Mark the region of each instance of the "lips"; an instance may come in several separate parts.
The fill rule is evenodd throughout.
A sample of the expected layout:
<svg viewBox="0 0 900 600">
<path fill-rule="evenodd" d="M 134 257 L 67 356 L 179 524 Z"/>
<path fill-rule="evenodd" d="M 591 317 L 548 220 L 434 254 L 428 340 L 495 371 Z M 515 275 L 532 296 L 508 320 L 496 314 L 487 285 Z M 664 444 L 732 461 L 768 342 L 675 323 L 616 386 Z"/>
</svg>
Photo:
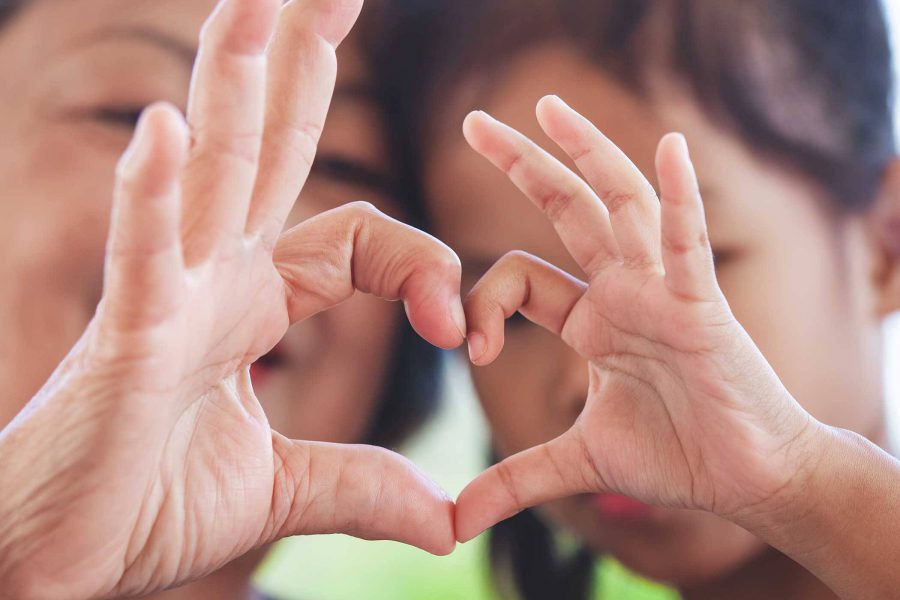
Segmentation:
<svg viewBox="0 0 900 600">
<path fill-rule="evenodd" d="M 255 386 L 261 386 L 265 384 L 277 370 L 285 365 L 287 361 L 287 354 L 282 344 L 279 344 L 268 353 L 262 357 L 250 367 L 250 372 L 251 380 Z"/>
<path fill-rule="evenodd" d="M 595 494 L 591 499 L 593 505 L 601 515 L 609 519 L 618 520 L 629 520 L 634 521 L 647 519 L 652 516 L 653 507 L 634 499 L 625 496 L 614 494 Z"/>
</svg>

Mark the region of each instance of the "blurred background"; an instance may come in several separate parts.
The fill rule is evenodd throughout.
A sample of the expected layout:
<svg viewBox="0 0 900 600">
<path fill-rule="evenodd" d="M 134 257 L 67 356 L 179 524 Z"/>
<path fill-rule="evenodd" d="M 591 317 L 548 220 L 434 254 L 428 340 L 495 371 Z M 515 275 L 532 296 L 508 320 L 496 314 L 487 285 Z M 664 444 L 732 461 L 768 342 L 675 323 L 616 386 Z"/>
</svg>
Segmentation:
<svg viewBox="0 0 900 600">
<path fill-rule="evenodd" d="M 331 600 L 347 600 L 359 598 L 436 600 L 493 598 L 487 570 L 486 545 L 482 538 L 460 547 L 450 557 L 436 558 L 392 542 L 363 542 L 342 536 L 286 540 L 277 546 L 259 572 L 257 579 L 261 590 L 269 590 L 285 598 Z M 449 376 L 443 390 L 444 401 L 438 417 L 402 448 L 403 452 L 430 474 L 454 497 L 483 466 L 488 444 L 487 429 L 473 393 L 467 370 L 460 355 L 447 355 Z M 891 430 L 896 440 L 900 427 L 900 316 L 896 316 L 886 324 L 885 384 L 890 400 Z M 894 47 L 900 51 L 900 0 L 886 0 L 886 7 L 891 22 Z M 666 590 L 635 584 L 627 588 L 628 598 L 670 598 Z M 608 597 L 618 598 L 614 582 L 609 584 L 612 588 Z M 900 133 L 900 102 L 898 102 L 898 129 Z M 606 570 L 615 572 L 618 567 L 613 563 Z"/>
<path fill-rule="evenodd" d="M 900 364 L 900 316 L 896 316 L 887 323 L 886 330 L 886 363 L 887 367 L 886 372 L 886 385 L 891 401 L 889 405 L 894 436 L 897 441 L 900 430 L 900 367 L 896 367 Z M 900 0 L 886 0 L 886 6 L 892 29 L 892 37 L 895 61 L 895 70 L 897 74 L 897 79 L 900 80 L 900 60 L 896 59 L 900 51 Z M 898 131 L 900 131 L 900 100 L 897 101 L 897 116 Z"/>
<path fill-rule="evenodd" d="M 739 121 L 749 96 L 760 104 L 777 141 L 767 147 L 757 119 L 725 133 L 697 92 L 688 112 L 661 119 L 673 95 L 633 94 L 635 81 L 656 74 L 631 46 L 653 46 L 637 34 L 646 33 L 671 55 L 686 31 L 676 28 L 671 38 L 638 28 L 630 41 L 616 37 L 618 20 L 582 18 L 604 4 L 594 0 L 402 0 L 395 4 L 412 22 L 393 30 L 391 12 L 371 11 L 340 50 L 337 93 L 309 182 L 291 216 L 292 225 L 358 197 L 415 226 L 428 227 L 481 271 L 509 249 L 522 248 L 571 270 L 571 261 L 542 215 L 529 210 L 506 179 L 474 156 L 461 139 L 462 109 L 503 107 L 502 117 L 535 138 L 534 100 L 551 91 L 597 112 L 591 116 L 648 173 L 662 125 L 693 126 L 699 135 L 696 158 L 706 149 L 704 181 L 723 191 L 707 207 L 740 197 L 717 217 L 732 224 L 717 235 L 752 257 L 718 270 L 735 293 L 774 365 L 787 365 L 789 385 L 802 384 L 819 417 L 877 438 L 883 421 L 873 349 L 877 326 L 867 294 L 891 278 L 876 278 L 867 262 L 850 279 L 828 252 L 872 240 L 822 225 L 833 212 L 812 202 L 781 202 L 787 192 L 869 208 L 876 193 L 843 194 L 851 184 L 879 179 L 891 155 L 882 133 L 889 111 L 884 101 L 887 64 L 880 36 L 865 36 L 853 27 L 873 24 L 841 7 L 864 5 L 861 0 L 748 3 L 698 0 L 692 4 L 702 16 L 723 19 L 744 47 L 705 20 L 681 49 L 688 54 L 677 76 L 733 108 Z M 79 0 L 51 2 L 0 0 L 4 78 L 0 86 L 0 185 L 0 255 L 4 256 L 0 311 L 6 311 L 0 343 L 0 425 L 7 424 L 42 384 L 89 322 L 102 291 L 104 245 L 113 172 L 144 105 L 160 98 L 185 108 L 197 33 L 216 0 Z M 491 450 L 488 431 L 463 354 L 436 354 L 407 325 L 400 306 L 360 295 L 299 325 L 250 371 L 273 427 L 290 438 L 378 444 L 399 449 L 454 496 L 485 467 Z M 257 570 L 254 581 L 259 591 L 283 600 L 497 600 L 490 574 L 486 535 L 441 558 L 399 544 L 320 535 L 277 543 Z M 515 431 L 524 422 L 549 439 L 571 425 L 581 407 L 586 378 L 582 360 L 555 338 L 511 318 L 508 331 L 524 336 L 507 346 L 505 372 L 477 370 L 479 390 L 509 412 L 501 424 Z M 680 574 L 682 554 L 703 554 L 696 562 L 726 571 L 737 563 L 718 557 L 725 545 L 752 564 L 762 543 L 720 519 L 728 531 L 684 525 L 682 510 L 671 526 L 642 537 L 640 553 Z M 554 530 L 527 514 L 562 572 L 581 559 L 581 572 L 597 574 L 598 597 L 620 600 L 673 600 L 675 592 L 635 577 L 609 558 L 596 565 L 586 542 L 559 532 L 579 529 L 578 516 Z M 417 9 L 433 4 L 463 11 L 445 19 L 466 35 L 446 34 L 447 57 L 429 83 L 415 48 L 432 48 L 416 28 Z M 900 315 L 885 322 L 883 369 L 891 435 L 900 443 Z M 884 0 L 894 46 L 900 56 L 900 0 Z M 657 26 L 651 2 L 607 2 L 626 17 L 636 10 Z M 790 181 L 811 147 L 817 186 Z M 740 209 L 767 201 L 781 211 L 749 225 Z M 244 585 L 264 552 L 229 565 Z M 713 84 L 729 90 L 703 88 L 703 77 L 715 79 L 719 58 L 729 74 Z M 578 505 L 602 521 L 601 494 Z M 784 25 L 769 7 L 794 6 L 793 20 Z M 713 49 L 712 68 L 703 72 L 700 46 Z M 504 93 L 495 93 L 492 69 L 504 71 Z M 552 24 L 550 34 L 542 29 L 544 14 L 562 6 Z M 878 164 L 855 158 L 866 141 Z M 861 302 L 828 302 L 837 288 L 852 298 Z M 852 225 L 858 206 L 839 206 Z M 823 9 L 828 30 L 810 25 Z M 767 42 L 774 29 L 787 49 Z M 531 18 L 500 31 L 522 12 Z M 430 26 L 442 32 L 444 12 Z M 439 363 L 446 373 L 435 392 Z M 793 285 L 811 272 L 814 283 Z M 832 174 L 847 187 L 829 186 Z M 638 538 L 624 528 L 619 540 Z M 728 264 L 727 242 L 718 261 Z M 843 33 L 840 46 L 828 34 Z"/>
</svg>

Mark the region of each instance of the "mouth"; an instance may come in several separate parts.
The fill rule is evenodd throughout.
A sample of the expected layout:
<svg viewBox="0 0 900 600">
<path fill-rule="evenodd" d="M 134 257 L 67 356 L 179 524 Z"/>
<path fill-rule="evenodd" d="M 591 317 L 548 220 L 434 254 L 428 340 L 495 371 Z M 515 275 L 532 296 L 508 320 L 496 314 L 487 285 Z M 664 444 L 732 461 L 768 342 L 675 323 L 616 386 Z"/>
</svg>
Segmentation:
<svg viewBox="0 0 900 600">
<path fill-rule="evenodd" d="M 590 502 L 595 511 L 603 518 L 610 521 L 641 522 L 650 520 L 654 514 L 654 507 L 626 496 L 604 493 L 590 496 Z"/>
<path fill-rule="evenodd" d="M 250 374 L 252 383 L 256 386 L 264 385 L 278 370 L 285 367 L 288 361 L 288 355 L 282 344 L 279 344 L 268 353 L 258 359 L 250 368 Z"/>
</svg>

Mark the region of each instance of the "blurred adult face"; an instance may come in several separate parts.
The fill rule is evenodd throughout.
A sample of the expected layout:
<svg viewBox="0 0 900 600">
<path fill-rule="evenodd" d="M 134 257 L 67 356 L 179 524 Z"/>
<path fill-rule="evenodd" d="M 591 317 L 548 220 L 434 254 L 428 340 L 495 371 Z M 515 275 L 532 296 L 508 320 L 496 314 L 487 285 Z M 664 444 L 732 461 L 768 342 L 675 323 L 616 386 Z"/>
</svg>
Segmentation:
<svg viewBox="0 0 900 600">
<path fill-rule="evenodd" d="M 215 0 L 31 0 L 0 34 L 0 191 L 0 279 L 0 384 L 0 426 L 6 425 L 38 389 L 79 336 L 93 314 L 101 292 L 103 258 L 115 167 L 131 136 L 140 108 L 159 99 L 186 108 L 192 64 L 201 25 L 215 6 Z M 361 440 L 376 407 L 390 354 L 393 328 L 401 314 L 396 307 L 368 297 L 358 296 L 334 310 L 311 319 L 291 330 L 280 347 L 253 369 L 257 390 L 274 427 L 289 437 L 340 442 Z M 390 170 L 379 118 L 367 92 L 370 82 L 353 38 L 338 51 L 340 64 L 335 101 L 322 140 L 316 167 L 291 218 L 291 224 L 351 200 L 366 199 L 395 214 L 387 185 Z"/>
<path fill-rule="evenodd" d="M 464 266 L 464 288 L 470 287 L 492 263 L 513 248 L 529 251 L 582 276 L 542 214 L 525 200 L 505 176 L 469 149 L 458 127 L 467 110 L 480 107 L 551 149 L 561 161 L 569 162 L 541 132 L 534 116 L 535 102 L 544 95 L 555 92 L 598 125 L 653 182 L 655 145 L 668 130 L 680 130 L 687 135 L 703 188 L 719 281 L 734 311 L 794 395 L 821 421 L 878 437 L 882 426 L 878 327 L 871 246 L 864 221 L 831 214 L 822 194 L 804 179 L 758 157 L 708 119 L 677 87 L 663 83 L 646 99 L 637 98 L 564 44 L 546 44 L 519 55 L 486 87 L 473 78 L 449 96 L 436 119 L 432 150 L 427 159 L 427 187 L 437 235 L 458 251 Z M 721 519 L 697 512 L 655 509 L 610 496 L 579 496 L 542 507 L 543 516 L 580 537 L 594 551 L 612 554 L 643 575 L 684 585 L 707 581 L 730 572 L 759 555 L 765 547 L 748 533 Z M 517 316 L 508 323 L 505 351 L 493 366 L 472 370 L 475 384 L 492 427 L 497 451 L 505 456 L 554 438 L 569 428 L 582 410 L 588 384 L 586 363 L 554 337 Z"/>
</svg>

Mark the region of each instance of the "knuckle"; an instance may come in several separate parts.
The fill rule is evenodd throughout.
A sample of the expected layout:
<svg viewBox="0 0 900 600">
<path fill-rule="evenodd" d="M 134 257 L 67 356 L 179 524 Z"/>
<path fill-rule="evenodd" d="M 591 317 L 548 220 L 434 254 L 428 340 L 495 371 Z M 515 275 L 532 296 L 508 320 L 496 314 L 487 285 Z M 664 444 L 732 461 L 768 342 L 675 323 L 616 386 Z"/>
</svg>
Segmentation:
<svg viewBox="0 0 900 600">
<path fill-rule="evenodd" d="M 202 125 L 194 128 L 192 135 L 192 147 L 196 149 L 192 162 L 207 160 L 212 157 L 241 163 L 255 167 L 259 158 L 259 143 L 261 136 L 260 131 L 228 132 L 216 132 Z"/>
<path fill-rule="evenodd" d="M 594 151 L 594 147 L 589 144 L 583 144 L 569 151 L 570 158 L 575 162 L 579 163 L 587 159 L 592 155 Z"/>
<path fill-rule="evenodd" d="M 508 176 L 512 176 L 522 164 L 524 157 L 524 153 L 518 149 L 505 158 L 505 159 L 500 166 L 503 172 Z"/>
<path fill-rule="evenodd" d="M 270 124 L 276 129 L 281 131 L 279 138 L 286 153 L 296 158 L 305 169 L 309 169 L 314 162 L 318 144 L 322 134 L 323 124 L 311 121 L 295 124 L 283 121 Z"/>
<path fill-rule="evenodd" d="M 496 268 L 506 270 L 518 270 L 529 267 L 537 262 L 534 256 L 522 250 L 514 250 L 506 253 L 497 263 Z"/>
<path fill-rule="evenodd" d="M 610 214 L 614 214 L 619 212 L 623 209 L 632 204 L 638 199 L 638 194 L 631 190 L 619 188 L 611 188 L 600 195 Z"/>
<path fill-rule="evenodd" d="M 361 219 L 385 218 L 385 215 L 376 207 L 370 202 L 361 200 L 357 200 L 344 205 L 343 209 L 355 217 Z"/>
<path fill-rule="evenodd" d="M 558 222 L 571 204 L 575 196 L 574 192 L 567 190 L 553 190 L 539 197 L 538 201 L 542 210 L 551 222 Z"/>
<path fill-rule="evenodd" d="M 506 462 L 499 462 L 496 466 L 498 477 L 504 489 L 512 501 L 513 506 L 517 510 L 521 510 L 525 508 L 520 497 L 519 491 L 516 485 L 516 481 L 511 469 Z"/>
</svg>

